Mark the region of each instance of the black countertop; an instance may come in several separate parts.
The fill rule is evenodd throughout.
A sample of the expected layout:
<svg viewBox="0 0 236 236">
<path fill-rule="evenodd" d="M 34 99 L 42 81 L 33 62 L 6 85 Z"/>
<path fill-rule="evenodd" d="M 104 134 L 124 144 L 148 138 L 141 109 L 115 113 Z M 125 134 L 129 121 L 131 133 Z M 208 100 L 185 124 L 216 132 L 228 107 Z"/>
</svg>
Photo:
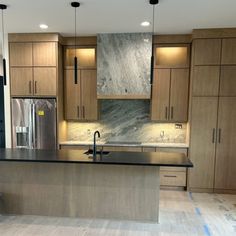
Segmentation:
<svg viewBox="0 0 236 236">
<path fill-rule="evenodd" d="M 33 162 L 64 163 L 68 163 L 99 164 L 122 165 L 130 165 L 153 166 L 158 166 L 181 167 L 193 167 L 193 165 L 186 155 L 181 153 L 175 153 L 153 152 L 111 152 L 107 155 L 98 155 L 95 159 L 88 156 L 89 155 L 84 154 L 85 150 L 37 150 L 15 149 L 0 149 L 0 161 L 15 162 Z"/>
</svg>

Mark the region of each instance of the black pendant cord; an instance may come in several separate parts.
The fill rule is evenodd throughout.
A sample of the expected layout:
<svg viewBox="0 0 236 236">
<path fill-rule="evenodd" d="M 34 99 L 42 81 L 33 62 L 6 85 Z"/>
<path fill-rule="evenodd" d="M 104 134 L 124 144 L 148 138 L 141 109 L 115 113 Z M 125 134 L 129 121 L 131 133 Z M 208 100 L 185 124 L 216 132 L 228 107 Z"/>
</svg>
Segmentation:
<svg viewBox="0 0 236 236">
<path fill-rule="evenodd" d="M 75 30 L 74 28 L 75 32 L 75 39 L 74 37 L 75 43 L 75 50 L 74 65 L 74 83 L 77 84 L 78 82 L 77 66 L 77 61 L 76 48 L 77 44 L 76 40 L 77 34 L 76 28 L 77 28 L 76 22 L 77 24 L 76 14 L 77 16 L 76 11 L 76 6 L 75 8 Z"/>
<path fill-rule="evenodd" d="M 74 83 L 77 84 L 78 82 L 78 73 L 77 68 L 78 70 L 77 55 L 76 51 L 77 43 L 77 20 L 76 16 L 77 18 L 77 13 L 76 9 L 80 6 L 80 3 L 78 2 L 71 2 L 71 6 L 75 8 L 75 16 L 74 21 L 75 19 L 74 26 L 75 26 L 74 31 L 75 35 L 74 33 L 74 42 L 75 46 L 74 44 L 75 49 L 73 50 L 75 50 L 74 63 Z"/>
<path fill-rule="evenodd" d="M 0 4 L 0 8 L 2 11 L 2 49 L 3 65 L 3 76 L 4 84 L 6 87 L 7 83 L 6 68 L 5 50 L 5 36 L 4 21 L 4 10 L 7 9 L 7 6 L 2 4 Z"/>
<path fill-rule="evenodd" d="M 153 72 L 154 68 L 154 43 L 155 27 L 155 5 L 157 5 L 159 1 L 157 0 L 150 0 L 150 4 L 152 5 L 152 41 L 151 56 L 151 64 L 150 79 L 150 83 L 151 85 L 153 84 L 154 70 Z"/>
</svg>

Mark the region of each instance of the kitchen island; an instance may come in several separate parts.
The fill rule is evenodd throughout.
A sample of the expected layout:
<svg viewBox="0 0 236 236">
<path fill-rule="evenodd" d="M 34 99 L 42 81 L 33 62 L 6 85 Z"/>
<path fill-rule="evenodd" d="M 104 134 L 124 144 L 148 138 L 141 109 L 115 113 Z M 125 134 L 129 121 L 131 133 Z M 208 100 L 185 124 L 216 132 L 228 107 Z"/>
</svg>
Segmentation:
<svg viewBox="0 0 236 236">
<path fill-rule="evenodd" d="M 159 166 L 188 167 L 194 167 L 185 154 L 181 153 L 167 153 L 157 152 L 153 153 L 119 152 L 111 152 L 106 155 L 102 154 L 95 157 L 97 158 L 90 157 L 81 150 L 31 150 L 9 149 L 0 149 L 0 191 L 2 194 L 1 208 L 4 214 L 26 214 L 54 216 L 64 216 L 94 218 L 100 218 L 128 220 L 150 221 L 159 222 Z"/>
</svg>

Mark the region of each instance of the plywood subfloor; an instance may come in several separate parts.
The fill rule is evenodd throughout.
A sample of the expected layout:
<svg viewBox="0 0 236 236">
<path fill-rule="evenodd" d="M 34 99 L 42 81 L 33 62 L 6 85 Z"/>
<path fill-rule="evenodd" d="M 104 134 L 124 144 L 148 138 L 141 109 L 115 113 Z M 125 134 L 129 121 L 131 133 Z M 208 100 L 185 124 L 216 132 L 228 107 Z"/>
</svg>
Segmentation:
<svg viewBox="0 0 236 236">
<path fill-rule="evenodd" d="M 190 193 L 186 192 L 162 190 L 160 194 L 160 224 L 141 223 L 137 222 L 102 220 L 87 219 L 69 218 L 62 218 L 35 216 L 0 216 L 0 236 L 56 236 L 101 236 L 99 235 L 108 236 L 164 236 L 173 235 L 177 236 L 184 235 L 188 236 L 192 235 L 213 236 L 236 236 L 236 195 L 209 194 L 201 193 Z"/>
</svg>

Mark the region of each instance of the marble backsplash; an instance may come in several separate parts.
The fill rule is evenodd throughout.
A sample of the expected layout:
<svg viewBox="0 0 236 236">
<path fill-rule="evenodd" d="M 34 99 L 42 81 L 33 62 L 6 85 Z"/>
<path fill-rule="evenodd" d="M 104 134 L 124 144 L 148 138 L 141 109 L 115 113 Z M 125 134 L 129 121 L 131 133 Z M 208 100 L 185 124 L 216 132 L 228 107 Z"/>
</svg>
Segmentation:
<svg viewBox="0 0 236 236">
<path fill-rule="evenodd" d="M 97 91 L 98 95 L 128 95 L 132 94 L 139 95 L 150 95 L 150 76 L 152 39 L 152 35 L 149 33 L 121 33 L 119 34 L 98 34 L 97 39 Z"/>
<path fill-rule="evenodd" d="M 170 124 L 151 122 L 149 117 L 150 111 L 150 102 L 146 100 L 101 100 L 101 109 L 100 120 L 97 122 L 68 122 L 68 141 L 80 141 L 82 142 L 87 141 L 89 142 L 93 140 L 93 135 L 94 131 L 99 130 L 101 134 L 101 141 L 118 141 L 131 142 L 154 143 L 158 142 L 165 143 L 186 143 L 186 133 L 187 125 L 182 123 L 182 129 L 176 129 L 174 124 Z"/>
</svg>

